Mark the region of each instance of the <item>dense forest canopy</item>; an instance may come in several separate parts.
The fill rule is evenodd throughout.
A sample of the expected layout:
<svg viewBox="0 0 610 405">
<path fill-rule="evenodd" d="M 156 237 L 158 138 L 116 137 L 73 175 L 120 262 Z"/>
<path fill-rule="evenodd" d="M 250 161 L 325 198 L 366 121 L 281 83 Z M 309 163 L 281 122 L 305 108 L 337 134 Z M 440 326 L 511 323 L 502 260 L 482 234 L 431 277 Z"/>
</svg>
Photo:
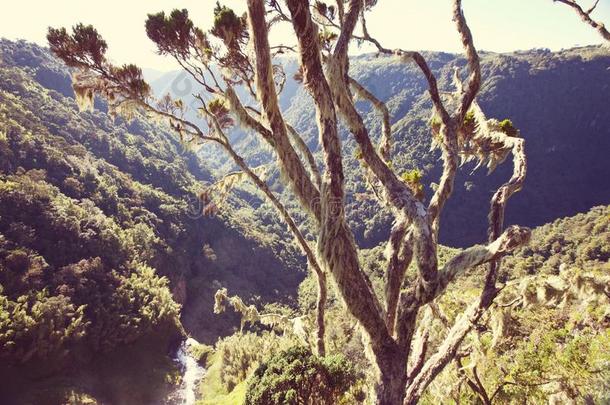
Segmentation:
<svg viewBox="0 0 610 405">
<path fill-rule="evenodd" d="M 42 377 L 52 375 L 64 366 L 80 359 L 86 365 L 98 353 L 107 356 L 126 344 L 156 335 L 156 351 L 163 358 L 168 342 L 175 347 L 185 328 L 200 341 L 212 344 L 218 336 L 232 333 L 235 317 L 218 318 L 213 315 L 213 293 L 222 283 L 245 297 L 258 296 L 265 301 L 281 301 L 296 292 L 302 265 L 291 246 L 253 229 L 253 211 L 233 212 L 233 217 L 201 216 L 194 202 L 203 185 L 213 179 L 194 154 L 184 149 L 167 130 L 139 118 L 129 123 L 112 121 L 104 112 L 77 114 L 68 72 L 49 52 L 29 43 L 15 43 L 3 40 L 0 44 L 2 58 L 0 87 L 1 145 L 0 242 L 0 281 L 2 298 L 1 347 L 3 381 L 11 382 L 22 374 L 12 371 L 17 366 L 26 375 L 35 366 Z M 2 398 L 5 388 L 23 392 L 23 386 L 2 383 Z"/>
</svg>

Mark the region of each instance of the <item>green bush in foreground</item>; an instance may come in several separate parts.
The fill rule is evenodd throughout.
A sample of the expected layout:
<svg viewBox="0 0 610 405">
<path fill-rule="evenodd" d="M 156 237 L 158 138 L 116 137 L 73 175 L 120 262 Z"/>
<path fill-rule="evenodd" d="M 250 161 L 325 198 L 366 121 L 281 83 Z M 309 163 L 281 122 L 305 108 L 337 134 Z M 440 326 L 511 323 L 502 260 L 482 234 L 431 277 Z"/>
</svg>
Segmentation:
<svg viewBox="0 0 610 405">
<path fill-rule="evenodd" d="M 321 358 L 312 354 L 308 347 L 294 346 L 273 356 L 266 362 L 261 364 L 250 379 L 245 401 L 246 405 L 273 404 L 337 404 L 345 393 L 356 383 L 359 378 L 358 374 L 348 361 L 342 356 L 337 355 Z"/>
<path fill-rule="evenodd" d="M 218 341 L 216 347 L 217 352 L 221 360 L 220 373 L 220 380 L 224 388 L 229 392 L 236 386 L 246 379 L 264 360 L 270 358 L 280 351 L 289 347 L 295 343 L 292 340 L 275 334 L 271 332 L 264 332 L 259 334 L 248 332 L 243 334 L 236 334 L 225 338 Z"/>
</svg>

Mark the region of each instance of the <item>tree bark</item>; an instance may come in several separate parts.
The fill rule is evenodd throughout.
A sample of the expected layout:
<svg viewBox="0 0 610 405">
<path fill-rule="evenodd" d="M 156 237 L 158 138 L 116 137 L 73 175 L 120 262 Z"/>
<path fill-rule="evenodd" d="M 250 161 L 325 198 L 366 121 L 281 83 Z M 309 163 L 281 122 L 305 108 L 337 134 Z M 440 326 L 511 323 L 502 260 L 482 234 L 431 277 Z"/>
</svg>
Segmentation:
<svg viewBox="0 0 610 405">
<path fill-rule="evenodd" d="M 321 271 L 315 273 L 317 281 L 318 287 L 317 295 L 316 316 L 317 333 L 316 336 L 316 349 L 319 356 L 326 356 L 325 343 L 325 310 L 327 299 L 327 284 L 326 273 L 320 270 Z"/>
<path fill-rule="evenodd" d="M 295 193 L 304 207 L 318 220 L 320 219 L 319 192 L 311 180 L 289 140 L 285 123 L 281 114 L 273 75 L 268 37 L 268 30 L 265 18 L 265 5 L 263 1 L 255 0 L 248 0 L 248 12 L 250 32 L 255 53 L 255 67 L 257 91 L 257 96 L 261 104 L 263 117 L 269 122 L 275 143 L 275 148 L 280 162 L 279 167 L 286 172 Z"/>
<path fill-rule="evenodd" d="M 406 368 L 406 362 L 404 356 L 397 356 L 387 364 L 381 363 L 379 364 L 381 371 L 380 377 L 376 387 L 376 392 L 375 405 L 393 405 L 402 404 L 404 400 L 407 379 Z"/>
</svg>

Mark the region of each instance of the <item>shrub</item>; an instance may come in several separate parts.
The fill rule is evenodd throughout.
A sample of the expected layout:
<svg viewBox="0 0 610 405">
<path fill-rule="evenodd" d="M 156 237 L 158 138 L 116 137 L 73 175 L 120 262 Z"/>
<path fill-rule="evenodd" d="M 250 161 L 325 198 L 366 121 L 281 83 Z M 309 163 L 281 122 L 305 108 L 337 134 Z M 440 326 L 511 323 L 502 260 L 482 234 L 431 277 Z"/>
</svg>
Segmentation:
<svg viewBox="0 0 610 405">
<path fill-rule="evenodd" d="M 518 137 L 519 136 L 519 132 L 514 126 L 511 120 L 509 119 L 503 119 L 499 124 L 500 128 L 506 135 L 514 137 Z"/>
<path fill-rule="evenodd" d="M 54 355 L 59 355 L 63 354 L 68 345 L 84 336 L 87 326 L 83 313 L 84 306 L 77 307 L 71 303 L 69 298 L 62 295 L 54 296 L 49 296 L 47 290 L 19 297 L 15 302 L 0 294 L 0 358 L 13 363 L 24 363 L 35 357 L 44 359 Z"/>
<path fill-rule="evenodd" d="M 26 271 L 29 266 L 29 260 L 28 253 L 22 249 L 16 249 L 9 253 L 5 259 L 6 265 L 11 271 L 21 273 Z"/>
<path fill-rule="evenodd" d="M 246 379 L 249 374 L 258 367 L 263 360 L 288 347 L 294 343 L 292 340 L 269 332 L 265 332 L 259 335 L 249 332 L 248 333 L 232 335 L 217 342 L 217 351 L 221 359 L 220 378 L 222 385 L 230 392 L 237 385 Z"/>
<path fill-rule="evenodd" d="M 343 395 L 355 384 L 359 377 L 355 370 L 345 358 L 339 355 L 321 358 L 313 355 L 307 347 L 295 346 L 277 354 L 258 367 L 251 378 L 246 395 L 245 403 L 250 405 L 267 404 L 337 404 Z"/>
<path fill-rule="evenodd" d="M 188 346 L 188 351 L 191 357 L 193 357 L 199 364 L 204 366 L 207 364 L 208 360 L 214 351 L 213 347 L 200 343 L 195 343 Z"/>
<path fill-rule="evenodd" d="M 102 295 L 94 316 L 97 321 L 95 325 L 96 333 L 91 336 L 95 346 L 105 349 L 109 349 L 119 344 L 132 342 L 157 327 L 176 325 L 179 316 L 180 306 L 174 302 L 168 287 L 169 281 L 164 277 L 158 277 L 152 268 L 145 265 L 138 264 L 129 277 L 114 275 L 119 283 L 112 295 Z"/>
<path fill-rule="evenodd" d="M 418 199 L 423 199 L 423 194 L 424 190 L 423 185 L 421 181 L 423 177 L 423 173 L 418 169 L 414 169 L 409 171 L 404 172 L 401 176 L 402 180 L 406 183 L 413 192 Z"/>
</svg>

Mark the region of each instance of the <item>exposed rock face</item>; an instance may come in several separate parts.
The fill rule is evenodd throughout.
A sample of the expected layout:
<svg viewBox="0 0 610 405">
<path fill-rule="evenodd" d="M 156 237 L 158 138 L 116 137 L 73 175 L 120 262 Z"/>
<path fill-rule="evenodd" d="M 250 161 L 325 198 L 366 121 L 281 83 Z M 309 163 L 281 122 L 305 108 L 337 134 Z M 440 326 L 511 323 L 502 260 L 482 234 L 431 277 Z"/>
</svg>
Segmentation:
<svg viewBox="0 0 610 405">
<path fill-rule="evenodd" d="M 183 276 L 179 276 L 174 282 L 172 288 L 172 294 L 175 301 L 180 304 L 183 305 L 187 302 L 187 291 L 186 278 Z"/>
</svg>

